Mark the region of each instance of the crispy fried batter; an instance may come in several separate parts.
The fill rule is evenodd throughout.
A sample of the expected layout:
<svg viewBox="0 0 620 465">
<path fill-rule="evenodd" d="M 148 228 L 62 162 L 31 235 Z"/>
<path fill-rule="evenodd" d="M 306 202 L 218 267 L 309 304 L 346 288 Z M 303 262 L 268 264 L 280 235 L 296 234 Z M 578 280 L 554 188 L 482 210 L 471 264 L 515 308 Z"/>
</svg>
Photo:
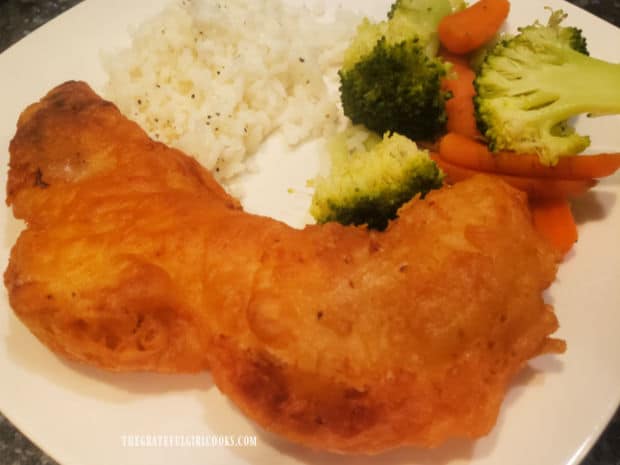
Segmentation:
<svg viewBox="0 0 620 465">
<path fill-rule="evenodd" d="M 332 224 L 296 230 L 274 220 L 244 213 L 203 168 L 184 154 L 152 141 L 111 104 L 100 99 L 85 84 L 72 82 L 61 85 L 23 113 L 12 145 L 7 198 L 16 215 L 29 223 L 13 249 L 5 280 L 13 309 L 34 334 L 57 353 L 111 370 L 195 371 L 210 367 L 217 385 L 246 413 L 264 427 L 303 444 L 331 451 L 373 453 L 405 444 L 434 446 L 453 436 L 473 438 L 487 433 L 494 423 L 509 380 L 528 359 L 545 352 L 562 352 L 565 344 L 549 337 L 557 328 L 556 316 L 540 295 L 555 277 L 557 256 L 533 231 L 523 195 L 499 181 L 481 176 L 408 203 L 384 234 Z"/>
</svg>

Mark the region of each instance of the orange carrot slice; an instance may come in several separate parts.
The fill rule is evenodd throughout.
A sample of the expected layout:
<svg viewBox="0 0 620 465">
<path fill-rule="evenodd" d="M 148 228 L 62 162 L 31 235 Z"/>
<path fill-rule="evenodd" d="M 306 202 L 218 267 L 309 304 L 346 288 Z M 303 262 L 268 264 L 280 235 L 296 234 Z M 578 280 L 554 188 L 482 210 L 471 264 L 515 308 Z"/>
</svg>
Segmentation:
<svg viewBox="0 0 620 465">
<path fill-rule="evenodd" d="M 479 0 L 478 2 L 461 11 L 454 13 L 443 18 L 438 27 L 439 37 L 442 45 L 451 52 L 459 54 L 465 54 L 475 50 L 492 39 L 498 31 L 508 15 L 510 8 L 509 0 Z"/>
<path fill-rule="evenodd" d="M 452 98 L 446 102 L 447 126 L 448 131 L 472 138 L 477 138 L 481 136 L 477 128 L 473 98 L 476 94 L 473 82 L 475 78 L 475 74 L 464 59 L 460 59 L 447 53 L 442 53 L 444 60 L 452 64 L 452 74 L 444 79 L 443 78 L 442 85 L 443 89 L 452 92 Z"/>
<path fill-rule="evenodd" d="M 469 178 L 476 175 L 485 174 L 497 177 L 516 188 L 527 193 L 530 199 L 558 199 L 563 200 L 572 198 L 581 195 L 596 185 L 597 181 L 593 179 L 576 179 L 572 180 L 549 178 L 543 178 L 516 176 L 503 174 L 488 173 L 484 173 L 451 163 L 447 161 L 437 154 L 431 154 L 431 157 L 444 172 L 449 183 L 455 183 Z"/>
<path fill-rule="evenodd" d="M 531 154 L 519 154 L 512 152 L 491 153 L 487 146 L 460 134 L 449 133 L 440 140 L 439 151 L 443 160 L 474 170 L 519 176 L 565 179 L 584 179 L 599 178 L 611 175 L 620 169 L 620 153 L 591 155 L 581 155 L 561 157 L 557 165 L 552 167 L 546 166 L 541 164 L 537 155 Z"/>
<path fill-rule="evenodd" d="M 545 238 L 550 242 L 552 246 L 564 255 L 571 249 L 578 238 L 577 227 L 568 201 L 564 200 L 557 201 L 531 202 L 530 207 L 532 214 L 532 218 L 535 229 Z"/>
</svg>

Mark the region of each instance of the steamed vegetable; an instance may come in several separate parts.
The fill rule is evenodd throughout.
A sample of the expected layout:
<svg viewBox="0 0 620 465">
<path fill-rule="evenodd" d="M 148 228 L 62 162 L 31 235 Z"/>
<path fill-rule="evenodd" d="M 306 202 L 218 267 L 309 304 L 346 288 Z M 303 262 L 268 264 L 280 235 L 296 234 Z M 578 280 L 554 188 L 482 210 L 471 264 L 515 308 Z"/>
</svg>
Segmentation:
<svg viewBox="0 0 620 465">
<path fill-rule="evenodd" d="M 511 150 L 520 153 L 537 154 L 544 165 L 556 165 L 561 157 L 577 154 L 590 145 L 589 137 L 577 134 L 567 121 L 574 116 L 585 113 L 599 115 L 620 113 L 620 64 L 609 63 L 586 55 L 585 40 L 580 30 L 570 27 L 562 27 L 561 23 L 565 16 L 560 10 L 552 14 L 547 26 L 537 23 L 521 29 L 519 34 L 501 42 L 487 54 L 475 82 L 477 93 L 475 100 L 479 128 L 488 141 L 492 151 Z"/>
<path fill-rule="evenodd" d="M 578 238 L 577 227 L 571 209 L 569 202 L 565 200 L 558 200 L 554 201 L 531 202 L 530 207 L 533 224 L 536 230 L 545 238 L 549 241 L 554 248 L 563 255 L 571 249 Z"/>
<path fill-rule="evenodd" d="M 354 38 L 345 53 L 343 65 L 339 73 L 341 82 L 340 91 L 344 112 L 354 124 L 361 124 L 378 133 L 393 131 L 417 140 L 432 140 L 444 131 L 446 121 L 445 102 L 451 95 L 442 89 L 441 82 L 447 71 L 446 65 L 436 56 L 439 46 L 437 27 L 441 19 L 452 12 L 451 2 L 447 0 L 398 0 L 393 6 L 388 20 L 373 24 L 367 18 L 361 23 Z"/>
<path fill-rule="evenodd" d="M 339 134 L 330 142 L 331 170 L 329 176 L 317 179 L 310 212 L 319 224 L 334 221 L 347 225 L 366 225 L 370 228 L 384 230 L 390 220 L 396 218 L 399 207 L 417 195 L 424 196 L 429 190 L 441 187 L 443 180 L 443 175 L 426 151 L 418 148 L 414 142 L 399 134 L 387 134 L 381 139 L 371 134 L 369 138 L 362 143 L 354 141 L 359 140 L 360 128 L 353 128 L 347 132 Z"/>
<path fill-rule="evenodd" d="M 441 44 L 449 51 L 458 54 L 464 54 L 472 52 L 492 40 L 495 36 L 507 17 L 510 9 L 510 4 L 508 0 L 480 0 L 465 9 L 444 17 L 440 23 L 438 29 Z"/>
<path fill-rule="evenodd" d="M 486 172 L 522 176 L 564 179 L 578 179 L 601 178 L 614 174 L 620 167 L 620 153 L 573 156 L 562 157 L 556 166 L 551 167 L 543 165 L 537 156 L 532 154 L 519 154 L 512 152 L 499 152 L 494 154 L 490 152 L 486 145 L 482 144 L 460 134 L 450 133 L 443 137 L 439 146 L 440 155 L 445 161 L 471 169 Z"/>
<path fill-rule="evenodd" d="M 459 134 L 472 138 L 479 138 L 480 134 L 477 128 L 473 98 L 476 93 L 473 83 L 475 78 L 475 74 L 465 58 L 442 52 L 441 55 L 444 60 L 451 65 L 451 71 L 442 81 L 443 88 L 451 93 L 452 97 L 446 103 L 446 112 L 447 118 L 446 131 Z"/>
<path fill-rule="evenodd" d="M 563 200 L 573 198 L 583 194 L 596 185 L 597 181 L 593 179 L 579 179 L 573 180 L 510 175 L 498 173 L 486 173 L 499 178 L 516 188 L 528 194 L 529 199 L 556 199 Z M 480 174 L 482 172 L 448 162 L 439 155 L 433 153 L 432 158 L 446 175 L 447 182 L 454 183 L 473 177 Z"/>
</svg>

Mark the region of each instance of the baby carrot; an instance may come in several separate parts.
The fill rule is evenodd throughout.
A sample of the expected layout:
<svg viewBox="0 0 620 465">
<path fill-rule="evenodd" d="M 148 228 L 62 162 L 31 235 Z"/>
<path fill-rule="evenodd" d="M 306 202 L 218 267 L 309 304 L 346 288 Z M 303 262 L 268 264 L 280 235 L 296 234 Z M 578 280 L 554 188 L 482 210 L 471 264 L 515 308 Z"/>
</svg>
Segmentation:
<svg viewBox="0 0 620 465">
<path fill-rule="evenodd" d="M 438 27 L 439 37 L 442 45 L 451 52 L 459 54 L 465 54 L 475 50 L 492 39 L 498 31 L 508 15 L 510 8 L 509 0 L 479 0 L 478 2 L 465 9 L 443 18 Z"/>
<path fill-rule="evenodd" d="M 597 181 L 593 179 L 579 179 L 569 180 L 565 179 L 545 178 L 528 177 L 491 173 L 484 173 L 451 163 L 447 161 L 437 154 L 431 154 L 431 158 L 436 162 L 439 167 L 446 174 L 448 183 L 455 183 L 469 178 L 476 175 L 485 174 L 498 177 L 509 184 L 518 189 L 527 193 L 530 199 L 568 199 L 581 195 L 596 185 Z"/>
<path fill-rule="evenodd" d="M 620 153 L 608 154 L 567 156 L 560 158 L 556 166 L 551 167 L 541 164 L 537 155 L 533 154 L 520 154 L 508 152 L 491 153 L 487 146 L 461 134 L 449 133 L 441 139 L 439 149 L 441 156 L 445 161 L 474 170 L 519 176 L 565 179 L 584 179 L 599 178 L 611 175 L 620 168 Z"/>
<path fill-rule="evenodd" d="M 530 203 L 530 209 L 532 213 L 532 220 L 535 228 L 539 234 L 549 241 L 553 247 L 563 254 L 567 253 L 578 239 L 577 227 L 568 201 L 564 200 L 556 201 L 535 201 Z"/>
<path fill-rule="evenodd" d="M 447 53 L 442 53 L 444 60 L 452 64 L 452 74 L 443 79 L 442 84 L 443 89 L 452 92 L 452 98 L 447 101 L 445 106 L 447 117 L 447 131 L 459 134 L 472 138 L 480 137 L 475 118 L 475 111 L 473 102 L 473 98 L 476 93 L 473 83 L 475 77 L 475 73 L 469 66 L 466 61 Z"/>
</svg>

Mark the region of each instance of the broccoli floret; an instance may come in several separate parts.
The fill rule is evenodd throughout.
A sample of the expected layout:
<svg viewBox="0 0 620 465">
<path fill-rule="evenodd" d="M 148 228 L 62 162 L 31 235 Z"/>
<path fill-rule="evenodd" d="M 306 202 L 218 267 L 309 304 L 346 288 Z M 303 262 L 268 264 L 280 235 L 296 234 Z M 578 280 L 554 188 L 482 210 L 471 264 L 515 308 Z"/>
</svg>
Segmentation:
<svg viewBox="0 0 620 465">
<path fill-rule="evenodd" d="M 388 13 L 388 18 L 392 18 L 397 10 L 407 10 L 416 14 L 424 14 L 430 10 L 428 9 L 435 9 L 439 8 L 440 9 L 435 11 L 442 17 L 448 14 L 460 11 L 467 8 L 467 3 L 463 0 L 449 0 L 448 5 L 444 2 L 437 2 L 433 0 L 396 0 L 392 5 Z M 450 10 L 447 10 L 447 6 L 450 6 Z"/>
<path fill-rule="evenodd" d="M 337 135 L 330 141 L 331 171 L 328 177 L 320 177 L 316 180 L 315 189 L 310 212 L 319 224 L 334 221 L 347 225 L 368 225 L 369 228 L 381 230 L 386 228 L 390 219 L 395 219 L 399 207 L 418 194 L 424 196 L 429 190 L 441 187 L 443 180 L 443 174 L 429 156 L 427 151 L 419 149 L 416 144 L 404 136 L 386 133 L 382 140 L 376 135 L 372 135 L 365 141 L 361 141 L 360 136 L 364 136 L 364 130 L 358 127 Z"/>
<path fill-rule="evenodd" d="M 475 100 L 477 121 L 480 129 L 487 139 L 492 150 L 512 150 L 522 153 L 537 153 L 544 164 L 555 165 L 560 157 L 579 153 L 590 144 L 589 138 L 578 134 L 568 123 L 569 118 L 585 113 L 600 115 L 620 113 L 620 64 L 609 63 L 588 56 L 585 39 L 579 29 L 559 25 L 565 16 L 561 10 L 552 13 L 549 23 L 545 26 L 537 23 L 519 30 L 519 34 L 501 42 L 486 56 L 475 82 L 477 93 Z"/>
<path fill-rule="evenodd" d="M 502 41 L 508 40 L 510 36 L 506 34 L 496 34 L 491 40 L 474 51 L 469 55 L 469 64 L 472 69 L 477 73 L 478 73 L 488 54 L 492 50 Z"/>
<path fill-rule="evenodd" d="M 428 51 L 429 57 L 435 57 L 439 48 L 439 41 L 437 29 L 440 22 L 443 18 L 453 12 L 452 0 L 396 0 L 392 5 L 388 15 L 389 21 L 400 21 L 404 20 L 410 24 L 412 29 L 421 42 L 428 44 Z"/>
<path fill-rule="evenodd" d="M 559 36 L 561 40 L 568 44 L 570 48 L 576 51 L 585 55 L 590 55 L 587 46 L 587 40 L 583 35 L 582 30 L 577 28 L 571 27 L 565 27 L 563 28 L 559 28 Z"/>
<path fill-rule="evenodd" d="M 342 68 L 339 72 L 341 83 L 340 90 L 344 113 L 356 124 L 361 124 L 378 133 L 393 131 L 414 139 L 432 140 L 443 131 L 446 121 L 445 102 L 451 95 L 441 89 L 441 78 L 446 74 L 447 66 L 436 56 L 439 44 L 437 33 L 437 26 L 442 17 L 453 11 L 449 0 L 398 0 L 390 14 L 390 20 L 372 24 L 367 18 L 362 22 L 345 54 Z"/>
<path fill-rule="evenodd" d="M 381 38 L 372 53 L 347 72 L 341 74 L 341 97 L 344 110 L 354 124 L 363 124 L 370 129 L 378 132 L 395 131 L 414 139 L 432 139 L 444 129 L 446 121 L 445 109 L 446 93 L 441 90 L 441 77 L 447 74 L 444 65 L 437 60 L 429 59 L 420 47 L 417 38 L 389 46 L 385 38 Z"/>
</svg>

